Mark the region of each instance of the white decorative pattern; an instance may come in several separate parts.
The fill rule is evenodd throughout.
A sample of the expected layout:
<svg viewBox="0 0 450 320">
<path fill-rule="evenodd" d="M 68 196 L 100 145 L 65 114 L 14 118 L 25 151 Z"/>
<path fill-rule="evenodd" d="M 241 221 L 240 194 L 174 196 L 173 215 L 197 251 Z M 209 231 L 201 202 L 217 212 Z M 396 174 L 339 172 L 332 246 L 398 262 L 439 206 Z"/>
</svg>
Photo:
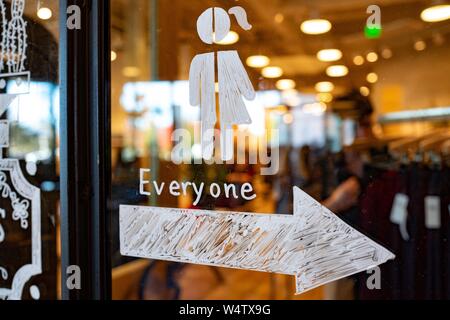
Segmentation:
<svg viewBox="0 0 450 320">
<path fill-rule="evenodd" d="M 317 287 L 373 268 L 394 258 L 393 254 L 346 224 L 330 211 L 299 189 L 294 188 L 294 215 L 275 215 L 231 212 L 217 212 L 197 210 L 170 209 L 147 207 L 121 206 L 120 211 L 120 233 L 121 253 L 126 256 L 199 264 L 284 274 L 296 276 L 297 295 Z"/>
<path fill-rule="evenodd" d="M 0 154 L 0 198 L 9 201 L 12 211 L 9 217 L 6 208 L 0 208 L 0 220 L 11 219 L 13 223 L 19 223 L 22 230 L 31 231 L 31 255 L 21 267 L 14 266 L 15 274 L 9 274 L 7 268 L 3 267 L 7 261 L 0 261 L 0 278 L 6 281 L 12 277 L 11 288 L 0 288 L 0 299 L 18 300 L 22 298 L 24 287 L 33 277 L 42 273 L 41 222 L 41 207 L 40 190 L 28 182 L 24 177 L 18 159 L 2 159 Z M 11 19 L 8 23 L 6 16 L 6 8 L 4 0 L 0 0 L 0 15 L 2 31 L 0 45 L 1 53 L 0 72 L 5 69 L 5 59 L 9 74 L 0 74 L 0 90 L 4 93 L 0 95 L 0 116 L 5 112 L 18 95 L 29 93 L 30 72 L 25 71 L 27 44 L 26 22 L 22 19 L 25 6 L 25 0 L 13 0 L 11 6 Z M 9 147 L 9 138 L 8 121 L 0 121 L 0 149 Z M 40 293 L 36 286 L 32 286 L 29 291 L 33 299 L 40 299 Z M 0 222 L 0 245 L 5 241 L 7 234 Z"/>
<path fill-rule="evenodd" d="M 0 17 L 1 21 L 0 22 L 2 30 L 0 46 L 0 71 L 1 73 L 4 69 L 4 65 L 5 59 L 6 61 L 8 57 L 7 53 L 8 39 L 8 22 L 6 16 L 6 7 L 3 0 L 0 0 Z"/>
<path fill-rule="evenodd" d="M 28 221 L 29 215 L 28 210 L 30 206 L 30 202 L 27 200 L 21 200 L 17 195 L 17 193 L 12 191 L 8 183 L 6 174 L 4 172 L 0 172 L 0 190 L 2 198 L 9 198 L 10 202 L 13 209 L 13 213 L 12 217 L 15 222 L 20 220 L 21 228 L 24 229 L 28 229 Z"/>
<path fill-rule="evenodd" d="M 26 283 L 33 277 L 42 273 L 41 250 L 41 219 L 40 196 L 40 190 L 28 182 L 23 175 L 20 166 L 19 161 L 15 159 L 2 159 L 0 162 L 0 173 L 9 173 L 11 180 L 11 184 L 20 196 L 21 195 L 31 206 L 31 262 L 21 267 L 14 276 L 12 283 L 11 289 L 0 288 L 0 299 L 21 300 L 23 289 Z M 17 216 L 21 223 L 22 228 L 26 225 L 21 218 L 23 213 L 21 210 Z M 26 221 L 27 227 L 29 222 Z"/>
<path fill-rule="evenodd" d="M 25 4 L 25 0 L 13 0 L 12 4 L 11 13 L 12 18 L 8 24 L 7 39 L 7 45 L 9 58 L 7 63 L 8 67 L 10 73 L 16 73 L 21 72 L 25 70 L 25 66 L 27 45 L 27 36 L 26 27 L 27 23 L 23 20 L 23 15 Z"/>
</svg>

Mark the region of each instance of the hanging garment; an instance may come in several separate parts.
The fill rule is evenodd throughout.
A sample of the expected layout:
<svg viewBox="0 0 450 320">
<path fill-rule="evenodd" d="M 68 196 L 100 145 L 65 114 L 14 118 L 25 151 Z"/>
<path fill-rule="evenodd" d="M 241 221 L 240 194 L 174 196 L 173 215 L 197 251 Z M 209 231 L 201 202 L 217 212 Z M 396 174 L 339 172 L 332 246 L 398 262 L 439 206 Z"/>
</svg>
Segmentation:
<svg viewBox="0 0 450 320">
<path fill-rule="evenodd" d="M 442 235 L 441 228 L 442 224 L 441 209 L 442 172 L 440 168 L 436 168 L 431 171 L 428 186 L 428 195 L 425 199 L 425 217 L 426 239 L 426 262 L 424 274 L 425 274 L 425 298 L 428 300 L 442 299 L 442 245 Z"/>
<path fill-rule="evenodd" d="M 362 231 L 383 244 L 396 254 L 391 240 L 389 231 L 392 226 L 389 219 L 393 201 L 398 189 L 398 173 L 391 171 L 386 171 L 367 169 L 366 173 L 371 181 L 367 185 L 360 201 L 361 210 L 360 219 L 360 226 Z M 367 285 L 368 274 L 362 274 L 358 282 L 358 297 L 363 300 L 387 300 L 392 298 L 392 285 L 393 281 L 392 279 L 393 269 L 398 262 L 397 256 L 396 259 L 387 263 L 380 268 L 381 272 L 381 288 L 378 290 L 370 290 Z"/>
<path fill-rule="evenodd" d="M 442 273 L 442 282 L 444 287 L 443 290 L 442 298 L 446 300 L 450 300 L 450 167 L 445 166 L 442 172 L 442 179 L 441 202 L 442 224 L 442 259 L 441 263 L 443 272 Z"/>
<path fill-rule="evenodd" d="M 425 259 L 426 253 L 425 240 L 425 232 L 424 205 L 424 201 L 427 191 L 427 186 L 429 174 L 428 169 L 424 167 L 421 163 L 412 163 L 409 169 L 409 186 L 408 195 L 410 200 L 408 210 L 408 214 L 407 227 L 410 238 L 408 241 L 403 241 L 402 252 L 403 257 L 402 262 L 402 299 L 410 300 L 417 299 L 425 299 Z"/>
<path fill-rule="evenodd" d="M 389 270 L 390 274 L 391 297 L 395 300 L 400 300 L 402 297 L 402 261 L 405 259 L 402 253 L 403 237 L 400 230 L 401 227 L 397 224 L 391 223 L 389 228 L 390 234 L 390 240 L 389 244 L 392 251 L 396 256 L 396 258 L 392 263 Z M 408 191 L 408 182 L 409 175 L 407 166 L 401 165 L 399 169 L 396 185 L 396 195 L 399 194 L 406 195 Z"/>
</svg>

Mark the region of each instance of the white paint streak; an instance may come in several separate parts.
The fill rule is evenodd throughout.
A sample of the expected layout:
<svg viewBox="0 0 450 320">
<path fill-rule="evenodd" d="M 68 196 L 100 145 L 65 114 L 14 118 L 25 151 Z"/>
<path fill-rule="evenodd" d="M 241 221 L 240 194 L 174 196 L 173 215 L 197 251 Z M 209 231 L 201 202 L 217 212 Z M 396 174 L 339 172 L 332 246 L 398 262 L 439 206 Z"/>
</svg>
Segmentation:
<svg viewBox="0 0 450 320">
<path fill-rule="evenodd" d="M 9 121 L 5 120 L 0 120 L 0 148 L 8 148 L 9 146 Z M 1 157 L 3 155 L 0 155 L 0 159 Z"/>
<path fill-rule="evenodd" d="M 127 256 L 190 263 L 285 274 L 296 276 L 297 292 L 299 294 L 333 281 L 370 269 L 394 258 L 392 253 L 347 225 L 336 216 L 299 189 L 295 188 L 294 216 L 286 215 L 266 215 L 247 213 L 219 212 L 147 207 L 120 206 L 120 235 L 121 253 Z"/>
</svg>

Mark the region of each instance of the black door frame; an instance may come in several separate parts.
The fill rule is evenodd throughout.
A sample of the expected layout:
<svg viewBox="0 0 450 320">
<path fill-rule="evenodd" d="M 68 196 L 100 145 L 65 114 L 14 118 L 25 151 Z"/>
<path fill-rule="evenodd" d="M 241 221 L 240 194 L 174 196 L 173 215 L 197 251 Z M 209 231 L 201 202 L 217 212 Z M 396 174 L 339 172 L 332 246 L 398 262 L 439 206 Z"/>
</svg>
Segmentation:
<svg viewBox="0 0 450 320">
<path fill-rule="evenodd" d="M 110 154 L 111 132 L 111 98 L 110 91 L 111 85 L 110 56 L 111 52 L 110 37 L 110 0 L 60 0 L 60 73 L 61 95 L 61 126 L 60 139 L 61 169 L 61 201 L 62 299 L 67 300 L 107 300 L 111 298 L 110 227 L 110 221 L 107 203 L 110 194 L 111 178 L 110 174 L 111 158 Z M 81 10 L 81 29 L 69 30 L 67 26 L 68 13 L 67 8 L 72 5 L 77 5 Z M 81 273 L 81 289 L 69 290 L 66 283 L 68 277 L 67 272 L 69 266 L 79 266 Z"/>
</svg>

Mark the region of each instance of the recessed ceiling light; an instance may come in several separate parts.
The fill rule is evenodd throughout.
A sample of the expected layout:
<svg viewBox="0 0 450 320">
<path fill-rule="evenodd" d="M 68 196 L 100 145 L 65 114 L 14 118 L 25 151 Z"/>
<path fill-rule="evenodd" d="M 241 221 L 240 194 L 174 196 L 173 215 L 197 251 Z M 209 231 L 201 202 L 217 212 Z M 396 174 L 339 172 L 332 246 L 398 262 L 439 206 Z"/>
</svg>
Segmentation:
<svg viewBox="0 0 450 320">
<path fill-rule="evenodd" d="M 277 13 L 274 18 L 274 20 L 277 24 L 281 24 L 284 20 L 284 15 L 280 13 Z"/>
<path fill-rule="evenodd" d="M 215 42 L 216 44 L 223 45 L 229 45 L 237 43 L 239 40 L 239 34 L 234 31 L 230 31 L 225 37 L 225 38 L 220 41 Z M 214 37 L 216 36 L 214 35 L 213 35 Z"/>
<path fill-rule="evenodd" d="M 337 49 L 325 49 L 323 50 L 322 50 L 317 53 L 317 57 L 320 61 L 329 62 L 336 61 L 341 59 L 343 55 L 341 51 Z"/>
<path fill-rule="evenodd" d="M 379 79 L 377 74 L 375 73 L 369 73 L 367 76 L 367 81 L 372 84 L 376 83 L 377 81 L 378 83 L 378 79 Z"/>
<path fill-rule="evenodd" d="M 371 52 L 369 53 L 368 53 L 366 58 L 368 62 L 374 63 L 374 62 L 378 61 L 378 57 L 379 58 L 377 53 L 375 52 Z"/>
<path fill-rule="evenodd" d="M 137 67 L 133 66 L 130 66 L 123 68 L 122 72 L 125 77 L 134 78 L 139 77 L 141 73 L 141 69 Z"/>
<path fill-rule="evenodd" d="M 323 19 L 312 19 L 310 20 L 304 21 L 301 26 L 301 29 L 303 33 L 313 35 L 317 35 L 326 33 L 330 31 L 332 27 L 332 25 L 330 21 Z"/>
<path fill-rule="evenodd" d="M 358 66 L 360 66 L 364 64 L 365 60 L 363 56 L 359 55 L 353 58 L 353 63 Z"/>
<path fill-rule="evenodd" d="M 115 61 L 117 58 L 117 53 L 115 51 L 111 51 L 111 61 Z"/>
<path fill-rule="evenodd" d="M 249 67 L 258 68 L 263 68 L 269 65 L 270 64 L 270 60 L 269 57 L 262 55 L 257 55 L 253 56 L 250 56 L 246 61 L 246 62 Z"/>
<path fill-rule="evenodd" d="M 370 89 L 368 87 L 364 86 L 360 88 L 360 92 L 362 96 L 368 97 L 370 94 Z"/>
<path fill-rule="evenodd" d="M 318 95 L 317 93 L 316 99 L 317 101 L 325 103 L 331 103 L 333 100 L 333 95 L 330 93 L 319 93 Z"/>
<path fill-rule="evenodd" d="M 444 44 L 445 40 L 445 37 L 440 33 L 434 33 L 432 37 L 433 42 L 434 44 L 439 46 Z"/>
<path fill-rule="evenodd" d="M 414 45 L 414 49 L 417 51 L 423 51 L 425 50 L 427 46 L 425 41 L 421 40 L 417 40 L 419 41 L 416 41 Z"/>
<path fill-rule="evenodd" d="M 45 20 L 50 20 L 53 14 L 51 9 L 46 7 L 42 7 L 37 11 L 37 15 L 40 19 Z"/>
<path fill-rule="evenodd" d="M 381 53 L 381 54 L 384 59 L 388 59 L 392 58 L 393 54 L 392 50 L 388 48 L 384 48 Z"/>
<path fill-rule="evenodd" d="M 296 83 L 294 80 L 288 79 L 282 79 L 278 81 L 277 80 L 276 87 L 279 90 L 290 90 L 295 88 L 296 87 Z"/>
<path fill-rule="evenodd" d="M 335 65 L 327 68 L 326 72 L 328 76 L 333 77 L 341 77 L 346 76 L 349 72 L 348 68 L 346 66 L 342 65 Z"/>
<path fill-rule="evenodd" d="M 430 7 L 421 12 L 421 19 L 426 22 L 437 22 L 444 21 L 450 19 L 450 5 L 446 4 L 447 5 L 438 5 Z"/>
<path fill-rule="evenodd" d="M 315 85 L 315 87 L 316 91 L 320 93 L 328 93 L 333 91 L 335 87 L 333 83 L 329 82 L 320 82 Z"/>
<path fill-rule="evenodd" d="M 262 75 L 266 78 L 278 78 L 282 76 L 283 74 L 283 70 L 279 67 L 267 67 L 262 70 Z"/>
</svg>

